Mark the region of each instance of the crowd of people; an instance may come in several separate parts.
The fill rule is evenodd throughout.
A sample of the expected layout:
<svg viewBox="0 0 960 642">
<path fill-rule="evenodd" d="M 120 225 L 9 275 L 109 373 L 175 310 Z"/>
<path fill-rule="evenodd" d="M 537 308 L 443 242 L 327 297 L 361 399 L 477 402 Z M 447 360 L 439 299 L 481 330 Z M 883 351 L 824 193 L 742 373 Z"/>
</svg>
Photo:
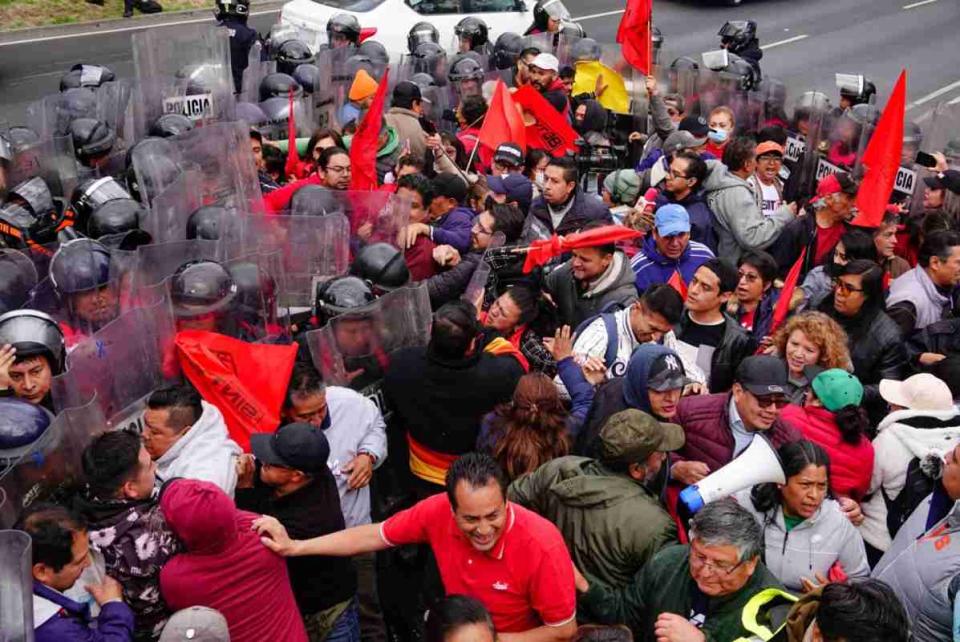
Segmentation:
<svg viewBox="0 0 960 642">
<path fill-rule="evenodd" d="M 903 140 L 905 167 L 923 178 L 913 195 L 893 193 L 880 221 L 858 219 L 862 149 L 878 116 L 872 82 L 842 89 L 836 108 L 824 93 L 806 92 L 787 115 L 782 101 L 750 102 L 777 82 L 761 78 L 755 23 L 729 23 L 721 32 L 729 68 L 701 73 L 695 60 L 679 59 L 662 78 L 634 74 L 643 109 L 624 120 L 604 107 L 602 78 L 587 94 L 572 89 L 593 45 L 581 33 L 571 48 L 567 17 L 541 0 L 527 34 L 501 34 L 494 44 L 476 17 L 462 22 L 444 86 L 429 74 L 446 55 L 428 22 L 411 30 L 408 72 L 385 63 L 349 13 L 332 18 L 322 52 L 301 43 L 271 47 L 277 71 L 259 79 L 247 29 L 233 29 L 233 68 L 214 70 L 242 98 L 251 76 L 260 80 L 261 105 L 236 101 L 233 119 L 162 114 L 140 139 L 103 119 L 57 113 L 60 135 L 22 127 L 0 132 L 0 279 L 0 523 L 29 535 L 33 639 L 46 641 L 495 641 L 799 642 L 938 641 L 960 638 L 960 404 L 960 208 L 960 143 L 931 148 L 936 167 L 915 166 L 916 137 Z M 494 111 L 492 86 L 541 99 L 527 116 L 574 131 L 582 153 L 486 139 L 483 120 Z M 62 105 L 113 104 L 113 72 L 86 66 L 65 76 Z M 330 122 L 316 128 L 310 66 L 342 90 Z M 218 1 L 219 24 L 244 26 L 248 4 Z M 721 497 L 693 506 L 682 491 L 709 485 L 724 473 Z M 287 106 L 284 132 L 257 116 L 277 100 Z M 194 141 L 220 141 L 231 163 L 211 161 Z M 50 148 L 66 136 L 76 157 L 49 164 Z M 322 69 L 321 54 L 343 50 L 344 68 Z M 616 166 L 598 167 L 596 149 L 607 149 Z M 189 79 L 213 87 L 209 67 Z M 87 407 L 96 407 L 101 424 L 84 423 Z"/>
</svg>

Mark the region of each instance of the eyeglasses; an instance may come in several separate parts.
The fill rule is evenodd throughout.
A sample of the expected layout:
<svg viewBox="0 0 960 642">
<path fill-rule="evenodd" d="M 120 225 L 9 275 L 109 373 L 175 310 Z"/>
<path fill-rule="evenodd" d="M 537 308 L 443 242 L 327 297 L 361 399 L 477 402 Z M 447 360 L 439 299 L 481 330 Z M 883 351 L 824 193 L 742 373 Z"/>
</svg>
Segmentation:
<svg viewBox="0 0 960 642">
<path fill-rule="evenodd" d="M 770 155 L 763 155 L 765 156 L 760 156 L 755 159 L 759 162 L 765 162 L 773 164 L 777 164 L 782 163 L 782 157 Z"/>
<path fill-rule="evenodd" d="M 743 560 L 734 564 L 727 562 L 714 562 L 710 560 L 704 555 L 695 551 L 692 547 L 690 550 L 690 560 L 692 566 L 696 566 L 703 570 L 717 573 L 723 575 L 729 575 L 742 565 Z"/>
<path fill-rule="evenodd" d="M 328 166 L 325 170 L 325 172 L 330 173 L 338 174 L 351 173 L 351 166 Z"/>
<path fill-rule="evenodd" d="M 737 274 L 739 279 L 744 279 L 748 282 L 752 283 L 758 281 L 760 278 L 759 274 L 741 271 Z"/>
<path fill-rule="evenodd" d="M 668 171 L 668 175 L 673 178 L 678 178 L 685 179 L 689 178 L 689 177 L 685 175 L 678 172 L 672 168 L 671 167 Z"/>
<path fill-rule="evenodd" d="M 781 409 L 789 405 L 789 401 L 787 398 L 780 395 L 762 395 L 764 396 L 753 395 L 759 407 L 764 408 L 774 406 L 778 409 Z"/>
<path fill-rule="evenodd" d="M 846 295 L 849 295 L 855 293 L 861 293 L 865 291 L 861 288 L 857 288 L 853 286 L 846 282 L 836 278 L 833 282 L 833 286 L 835 290 L 841 292 Z"/>
<path fill-rule="evenodd" d="M 490 236 L 495 232 L 486 230 L 482 226 L 479 222 L 475 222 L 472 229 L 475 233 L 482 235 Z"/>
</svg>

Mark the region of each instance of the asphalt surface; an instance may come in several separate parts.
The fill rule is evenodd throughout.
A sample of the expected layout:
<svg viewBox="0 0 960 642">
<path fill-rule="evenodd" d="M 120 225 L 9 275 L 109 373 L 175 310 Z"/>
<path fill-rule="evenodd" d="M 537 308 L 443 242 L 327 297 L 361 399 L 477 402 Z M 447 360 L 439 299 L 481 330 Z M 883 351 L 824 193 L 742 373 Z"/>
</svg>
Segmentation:
<svg viewBox="0 0 960 642">
<path fill-rule="evenodd" d="M 668 61 L 679 55 L 694 55 L 717 48 L 717 32 L 726 19 L 756 19 L 765 54 L 761 64 L 764 74 L 785 81 L 792 95 L 814 88 L 836 96 L 833 74 L 839 72 L 867 74 L 877 85 L 882 105 L 901 68 L 908 70 L 908 97 L 911 117 L 917 117 L 941 101 L 960 100 L 960 59 L 956 47 L 960 26 L 960 3 L 953 0 L 750 0 L 734 9 L 700 0 L 655 0 L 654 20 L 665 36 L 663 59 Z M 120 76 L 133 75 L 130 34 L 147 23 L 119 21 L 92 27 L 72 27 L 67 38 L 57 37 L 58 30 L 0 35 L 0 118 L 12 123 L 22 122 L 28 103 L 56 90 L 61 73 L 77 62 L 109 64 Z M 589 35 L 605 42 L 613 42 L 625 0 L 566 0 L 571 14 L 581 22 Z M 255 5 L 250 24 L 265 34 L 279 15 L 276 2 L 264 10 Z M 203 11 L 185 15 L 173 14 L 159 18 L 165 21 L 210 20 Z"/>
</svg>

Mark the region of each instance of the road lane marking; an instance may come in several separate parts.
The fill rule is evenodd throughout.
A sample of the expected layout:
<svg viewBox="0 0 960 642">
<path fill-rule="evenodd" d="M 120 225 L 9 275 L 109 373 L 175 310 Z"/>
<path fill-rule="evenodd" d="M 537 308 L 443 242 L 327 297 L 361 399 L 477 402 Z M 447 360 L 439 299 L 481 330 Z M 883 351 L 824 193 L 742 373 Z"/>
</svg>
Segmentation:
<svg viewBox="0 0 960 642">
<path fill-rule="evenodd" d="M 957 81 L 932 92 L 914 101 L 907 106 L 907 109 L 911 109 L 922 105 L 932 100 L 957 88 L 960 87 L 960 81 Z"/>
<path fill-rule="evenodd" d="M 789 38 L 764 45 L 760 47 L 763 51 L 770 49 L 802 40 L 804 40 L 810 36 L 806 34 L 803 34 Z"/>
<path fill-rule="evenodd" d="M 918 7 L 934 3 L 939 0 L 922 0 L 917 2 L 901 6 L 903 10 L 907 10 Z"/>
<path fill-rule="evenodd" d="M 619 9 L 605 12 L 578 17 L 574 17 L 569 20 L 576 22 L 579 21 L 605 17 L 621 14 L 625 12 L 625 9 Z"/>
<path fill-rule="evenodd" d="M 959 103 L 960 103 L 960 97 L 957 97 L 947 103 L 949 105 L 955 105 Z"/>
<path fill-rule="evenodd" d="M 145 25 L 122 27 L 111 29 L 87 31 L 60 35 L 18 40 L 6 42 L 0 42 L 0 47 L 11 46 L 90 36 L 100 36 L 148 29 L 154 27 L 161 27 L 183 25 L 210 21 L 209 15 L 193 19 L 189 19 Z M 250 17 L 279 13 L 281 9 L 249 13 Z"/>
</svg>

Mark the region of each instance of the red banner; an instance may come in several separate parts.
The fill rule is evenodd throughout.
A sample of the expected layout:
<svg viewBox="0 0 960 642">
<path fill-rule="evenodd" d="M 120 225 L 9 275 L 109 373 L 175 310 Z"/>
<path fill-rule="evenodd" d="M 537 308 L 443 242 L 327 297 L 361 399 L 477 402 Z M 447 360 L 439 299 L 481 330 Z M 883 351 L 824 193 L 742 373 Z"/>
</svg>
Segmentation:
<svg viewBox="0 0 960 642">
<path fill-rule="evenodd" d="M 521 106 L 525 112 L 526 132 L 526 143 L 528 147 L 543 149 L 553 156 L 561 156 L 568 151 L 577 152 L 577 147 L 575 142 L 578 137 L 577 133 L 563 116 L 541 95 L 531 85 L 524 85 L 513 94 L 513 101 Z"/>
</svg>

